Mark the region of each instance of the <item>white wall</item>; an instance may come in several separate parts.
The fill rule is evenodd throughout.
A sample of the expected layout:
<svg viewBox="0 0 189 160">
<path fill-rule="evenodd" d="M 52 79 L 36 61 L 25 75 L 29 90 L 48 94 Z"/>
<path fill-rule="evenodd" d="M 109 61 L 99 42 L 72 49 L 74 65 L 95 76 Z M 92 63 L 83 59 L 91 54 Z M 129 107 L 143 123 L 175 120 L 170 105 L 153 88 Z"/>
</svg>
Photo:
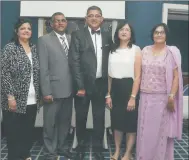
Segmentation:
<svg viewBox="0 0 189 160">
<path fill-rule="evenodd" d="M 102 10 L 104 18 L 121 19 L 125 19 L 125 1 L 21 1 L 20 5 L 20 16 L 35 17 L 50 17 L 53 13 L 58 12 L 62 12 L 64 13 L 66 17 L 72 17 L 81 18 L 85 17 L 88 6 L 89 7 L 93 5 L 99 6 Z"/>
</svg>

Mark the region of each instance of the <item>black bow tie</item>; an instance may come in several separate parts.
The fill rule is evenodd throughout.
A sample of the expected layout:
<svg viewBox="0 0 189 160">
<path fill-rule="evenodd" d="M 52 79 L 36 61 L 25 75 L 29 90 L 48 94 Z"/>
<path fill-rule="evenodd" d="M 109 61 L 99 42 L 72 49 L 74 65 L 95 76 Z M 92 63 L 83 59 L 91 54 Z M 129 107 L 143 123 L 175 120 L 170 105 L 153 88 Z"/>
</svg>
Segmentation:
<svg viewBox="0 0 189 160">
<path fill-rule="evenodd" d="M 101 31 L 100 33 L 100 30 L 95 30 L 97 31 L 91 30 L 91 34 L 94 35 L 92 34 L 96 34 L 100 35 Z"/>
</svg>

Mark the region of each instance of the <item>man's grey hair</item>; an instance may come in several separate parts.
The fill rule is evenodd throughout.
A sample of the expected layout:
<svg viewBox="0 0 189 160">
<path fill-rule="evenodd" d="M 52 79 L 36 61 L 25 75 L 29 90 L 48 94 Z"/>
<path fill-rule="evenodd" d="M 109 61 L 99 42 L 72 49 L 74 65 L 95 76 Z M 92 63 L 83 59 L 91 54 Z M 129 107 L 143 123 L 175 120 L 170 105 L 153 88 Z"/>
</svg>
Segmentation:
<svg viewBox="0 0 189 160">
<path fill-rule="evenodd" d="M 63 15 L 65 17 L 63 13 L 61 12 L 55 12 L 51 17 L 51 22 L 52 24 L 55 18 L 55 16 L 59 15 Z"/>
</svg>

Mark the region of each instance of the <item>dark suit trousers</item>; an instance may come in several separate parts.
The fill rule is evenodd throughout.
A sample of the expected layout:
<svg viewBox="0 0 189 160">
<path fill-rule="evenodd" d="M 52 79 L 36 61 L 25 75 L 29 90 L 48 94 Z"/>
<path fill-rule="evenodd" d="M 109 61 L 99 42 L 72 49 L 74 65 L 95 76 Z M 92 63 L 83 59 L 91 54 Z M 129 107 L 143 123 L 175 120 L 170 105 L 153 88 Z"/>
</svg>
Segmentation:
<svg viewBox="0 0 189 160">
<path fill-rule="evenodd" d="M 36 118 L 37 106 L 35 105 L 28 105 L 27 108 L 26 114 L 14 113 L 16 112 L 3 111 L 3 120 L 6 138 L 7 138 L 8 156 L 8 160 L 17 160 L 24 159 L 24 160 L 29 157 L 30 157 L 30 150 L 32 147 L 33 139 L 32 135 Z"/>
<path fill-rule="evenodd" d="M 105 93 L 106 95 L 105 85 L 107 85 L 104 80 L 100 78 L 101 79 L 96 79 L 94 89 L 92 93 L 90 94 L 88 94 L 84 97 L 77 97 L 76 95 L 74 102 L 75 102 L 76 116 L 76 133 L 78 141 L 78 148 L 80 151 L 84 151 L 85 149 L 84 145 L 86 134 L 86 124 L 88 113 L 90 101 L 91 101 L 92 105 L 93 125 L 93 150 L 96 152 L 101 152 L 103 147 L 104 125 L 105 113 Z"/>
</svg>

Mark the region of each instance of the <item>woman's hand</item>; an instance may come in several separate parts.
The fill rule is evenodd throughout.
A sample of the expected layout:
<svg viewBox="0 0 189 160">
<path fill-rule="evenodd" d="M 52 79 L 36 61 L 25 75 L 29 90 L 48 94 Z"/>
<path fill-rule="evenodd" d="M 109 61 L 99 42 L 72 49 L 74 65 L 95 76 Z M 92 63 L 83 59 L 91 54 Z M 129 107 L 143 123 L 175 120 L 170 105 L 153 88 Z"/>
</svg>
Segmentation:
<svg viewBox="0 0 189 160">
<path fill-rule="evenodd" d="M 9 109 L 10 111 L 15 112 L 16 110 L 16 100 L 14 99 L 9 99 L 8 97 L 8 103 Z"/>
<path fill-rule="evenodd" d="M 175 111 L 174 104 L 174 98 L 170 97 L 168 99 L 167 109 L 171 112 L 174 112 Z"/>
<path fill-rule="evenodd" d="M 106 100 L 106 104 L 111 110 L 112 108 L 112 101 L 111 97 L 107 97 Z"/>
<path fill-rule="evenodd" d="M 127 111 L 131 111 L 135 110 L 135 98 L 133 98 L 131 97 L 128 103 L 127 107 Z"/>
</svg>

